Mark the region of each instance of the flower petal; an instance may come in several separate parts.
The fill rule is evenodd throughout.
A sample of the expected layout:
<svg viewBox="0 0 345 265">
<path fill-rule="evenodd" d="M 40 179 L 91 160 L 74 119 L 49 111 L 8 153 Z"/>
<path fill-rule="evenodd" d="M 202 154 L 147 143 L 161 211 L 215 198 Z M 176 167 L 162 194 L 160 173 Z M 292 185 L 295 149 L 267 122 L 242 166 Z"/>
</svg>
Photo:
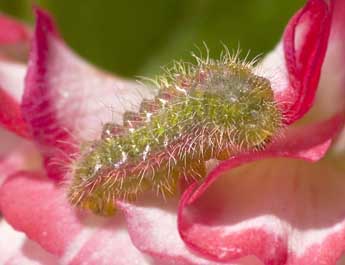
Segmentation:
<svg viewBox="0 0 345 265">
<path fill-rule="evenodd" d="M 56 255 L 62 255 L 68 243 L 73 239 L 80 229 L 80 225 L 72 209 L 62 206 L 64 199 L 61 194 L 56 191 L 54 185 L 31 173 L 19 172 L 17 175 L 7 179 L 0 190 L 0 203 L 3 215 L 8 222 L 16 229 L 20 231 L 25 231 L 28 237 L 41 244 L 48 251 Z M 52 199 L 48 200 L 49 196 Z"/>
<path fill-rule="evenodd" d="M 0 149 L 0 187 L 7 177 L 9 177 L 19 171 L 26 170 L 42 170 L 40 155 L 33 144 L 11 133 L 0 128 L 0 142 L 1 140 Z"/>
<path fill-rule="evenodd" d="M 210 264 L 210 260 L 199 257 L 189 250 L 179 236 L 176 225 L 177 221 L 177 217 L 176 213 L 178 204 L 176 200 L 171 200 L 168 202 L 157 203 L 155 198 L 151 201 L 146 199 L 144 204 L 135 205 L 122 202 L 119 202 L 119 205 L 124 212 L 127 222 L 129 232 L 134 244 L 143 252 L 151 256 L 154 261 L 158 264 L 170 265 L 206 265 Z M 262 265 L 255 257 L 247 257 L 230 264 L 245 265 Z M 221 263 L 216 262 L 212 262 L 212 265 L 216 265 Z"/>
<path fill-rule="evenodd" d="M 0 57 L 12 58 L 13 59 L 22 59 L 26 58 L 28 51 L 31 37 L 31 33 L 28 27 L 22 23 L 3 14 L 0 14 Z"/>
<path fill-rule="evenodd" d="M 40 244 L 44 249 L 60 258 L 59 264 L 91 264 L 108 265 L 137 264 L 144 265 L 149 264 L 146 259 L 132 244 L 125 228 L 123 218 L 118 214 L 115 219 L 103 218 L 99 218 L 82 213 L 77 213 L 76 209 L 69 205 L 65 197 L 64 189 L 56 185 L 48 179 L 32 173 L 21 172 L 11 178 L 7 179 L 0 190 L 0 204 L 4 218 L 16 229 L 23 232 L 32 240 Z"/>
<path fill-rule="evenodd" d="M 23 119 L 20 107 L 21 98 L 23 91 L 24 76 L 25 74 L 26 68 L 24 65 L 4 60 L 0 60 L 0 126 L 1 126 L 23 137 L 29 138 L 27 126 Z"/>
<path fill-rule="evenodd" d="M 342 129 L 344 122 L 344 115 L 339 115 L 325 122 L 297 129 L 292 129 L 283 140 L 284 145 L 276 143 L 263 152 L 242 155 L 222 163 L 213 170 L 199 187 L 193 186 L 189 187 L 182 196 L 179 212 L 179 231 L 185 243 L 200 254 L 219 261 L 228 261 L 249 255 L 255 255 L 266 264 L 290 264 L 297 265 L 314 263 L 299 263 L 294 259 L 298 246 L 303 247 L 303 255 L 306 246 L 310 246 L 319 241 L 312 240 L 313 235 L 304 230 L 304 226 L 295 235 L 293 230 L 295 226 L 299 226 L 298 211 L 304 210 L 299 205 L 314 207 L 310 204 L 310 193 L 303 194 L 303 187 L 297 193 L 293 185 L 299 185 L 299 178 L 309 180 L 312 174 L 322 169 L 322 162 L 311 164 L 290 159 L 282 162 L 278 159 L 265 162 L 266 158 L 279 157 L 297 158 L 312 161 L 320 159 L 328 148 L 333 137 Z M 326 224 L 331 227 L 325 233 L 321 233 L 323 241 L 338 226 L 342 226 L 343 219 L 334 212 L 330 217 L 324 209 L 320 210 L 316 207 L 311 209 L 305 207 L 305 211 L 318 211 L 318 218 L 322 221 L 328 218 L 333 219 L 337 223 Z M 318 189 L 329 180 L 324 175 L 320 177 Z M 252 170 L 244 171 L 234 169 L 245 164 Z M 313 173 L 303 171 L 296 175 L 298 168 L 303 166 L 307 168 Z M 293 202 L 298 196 L 306 201 L 294 205 Z M 312 221 L 307 213 L 300 222 Z M 212 185 L 222 174 L 227 176 Z M 325 203 L 318 197 L 314 199 L 319 203 Z M 286 220 L 285 214 L 286 210 L 291 216 Z M 334 181 L 330 181 L 329 188 L 333 188 Z M 303 233 L 308 235 L 308 240 L 303 239 Z M 335 181 L 339 182 L 338 175 L 334 174 Z M 262 161 L 254 165 L 248 162 Z M 315 196 L 319 196 L 318 192 L 312 192 Z M 338 257 L 339 253 L 335 252 L 334 257 Z M 266 167 L 259 167 L 261 162 Z M 316 246 L 317 251 L 321 249 Z M 328 265 L 333 263 L 323 263 Z M 313 219 L 316 213 L 312 215 Z"/>
<path fill-rule="evenodd" d="M 332 3 L 334 6 L 334 12 L 332 22 L 332 26 L 329 43 L 324 64 L 323 65 L 320 82 L 318 90 L 314 116 L 320 117 L 328 117 L 338 111 L 344 106 L 345 90 L 345 71 L 344 67 L 345 57 L 345 29 L 344 31 L 345 23 L 345 2 L 341 0 L 333 0 Z"/>
<path fill-rule="evenodd" d="M 285 123 L 290 124 L 299 119 L 311 108 L 314 100 L 327 47 L 331 25 L 332 9 L 332 5 L 327 4 L 325 0 L 309 0 L 303 9 L 296 13 L 289 23 L 285 31 L 283 42 L 279 44 L 273 52 L 266 57 L 259 67 L 261 73 L 271 80 L 275 91 L 275 95 L 277 100 L 280 104 L 285 117 Z"/>
<path fill-rule="evenodd" d="M 23 119 L 20 108 L 20 104 L 23 91 L 24 79 L 26 71 L 26 66 L 20 63 L 16 63 L 14 59 L 18 59 L 23 58 L 25 53 L 27 56 L 31 34 L 30 30 L 23 24 L 7 16 L 0 14 L 0 126 L 4 127 L 9 130 L 14 132 L 19 135 L 27 138 L 29 135 L 26 124 Z"/>
<path fill-rule="evenodd" d="M 139 85 L 113 77 L 98 71 L 83 61 L 69 50 L 59 38 L 53 22 L 47 13 L 36 9 L 36 23 L 28 72 L 23 100 L 22 109 L 26 120 L 30 125 L 35 140 L 39 145 L 45 157 L 45 163 L 50 177 L 61 179 L 65 172 L 60 164 L 69 163 L 68 156 L 78 150 L 76 142 L 91 140 L 99 137 L 103 123 L 122 120 L 121 114 L 126 109 L 136 110 L 143 96 L 149 92 L 142 89 L 138 90 Z"/>
<path fill-rule="evenodd" d="M 29 42 L 31 35 L 27 27 L 23 24 L 3 14 L 0 14 L 0 45 L 11 44 L 11 45 L 19 43 Z"/>
<path fill-rule="evenodd" d="M 336 169 L 324 161 L 314 164 L 309 164 L 296 160 L 277 159 L 263 161 L 237 169 L 219 179 L 185 214 L 181 229 L 185 240 L 190 243 L 193 241 L 193 248 L 202 254 L 214 259 L 224 261 L 254 253 L 266 264 L 303 265 L 316 264 L 335 265 L 345 249 L 345 224 L 344 207 L 342 203 L 344 191 L 343 170 Z"/>
<path fill-rule="evenodd" d="M 0 242 L 0 264 L 9 265 L 39 265 L 43 264 L 48 265 L 57 265 L 58 263 L 56 258 L 52 255 L 43 250 L 40 246 L 36 243 L 27 239 L 23 233 L 17 232 L 11 227 L 3 220 L 0 220 L 0 235 L 1 233 Z"/>
<path fill-rule="evenodd" d="M 120 216 L 116 216 L 116 221 L 97 229 L 97 232 L 93 233 L 78 253 L 68 264 L 73 265 L 85 264 L 86 265 L 125 265 L 129 264 L 138 265 L 144 265 L 153 264 L 134 247 L 128 234 L 124 227 L 123 220 Z"/>
</svg>

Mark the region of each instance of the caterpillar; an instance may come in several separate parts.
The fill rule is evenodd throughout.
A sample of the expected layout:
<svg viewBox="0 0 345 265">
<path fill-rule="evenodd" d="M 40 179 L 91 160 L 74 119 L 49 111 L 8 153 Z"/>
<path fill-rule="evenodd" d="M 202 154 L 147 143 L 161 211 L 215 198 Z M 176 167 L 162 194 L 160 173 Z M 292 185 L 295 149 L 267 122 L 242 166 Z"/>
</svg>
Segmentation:
<svg viewBox="0 0 345 265">
<path fill-rule="evenodd" d="M 80 157 L 75 163 L 72 180 L 68 190 L 68 199 L 75 206 L 90 210 L 97 214 L 109 216 L 115 213 L 117 200 L 134 201 L 141 193 L 151 190 L 163 196 L 174 195 L 180 182 L 202 181 L 206 174 L 205 161 L 212 159 L 224 160 L 240 152 L 253 151 L 264 148 L 282 126 L 282 115 L 275 101 L 270 82 L 265 78 L 254 74 L 252 63 L 243 62 L 237 57 L 226 53 L 216 60 L 198 58 L 195 64 L 177 62 L 164 76 L 157 79 L 158 95 L 150 100 L 143 100 L 138 112 L 124 112 L 123 124 L 108 123 L 104 125 L 101 138 L 83 150 Z"/>
</svg>

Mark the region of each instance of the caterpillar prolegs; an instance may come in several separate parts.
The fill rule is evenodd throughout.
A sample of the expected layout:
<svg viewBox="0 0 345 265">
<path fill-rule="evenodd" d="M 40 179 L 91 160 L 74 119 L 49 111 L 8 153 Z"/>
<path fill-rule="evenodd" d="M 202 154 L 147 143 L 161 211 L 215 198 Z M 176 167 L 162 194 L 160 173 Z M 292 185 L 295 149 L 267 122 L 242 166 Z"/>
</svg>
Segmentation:
<svg viewBox="0 0 345 265">
<path fill-rule="evenodd" d="M 102 137 L 85 150 L 76 162 L 72 180 L 69 187 L 68 196 L 70 202 L 75 205 L 102 215 L 111 215 L 116 211 L 116 200 L 134 200 L 143 192 L 150 190 L 162 195 L 175 194 L 179 181 L 202 181 L 206 174 L 205 161 L 212 159 L 224 160 L 237 153 L 264 148 L 266 144 L 277 132 L 281 127 L 282 117 L 273 96 L 273 92 L 269 81 L 253 73 L 252 65 L 241 61 L 229 55 L 225 55 L 220 60 L 198 59 L 195 65 L 176 63 L 169 73 L 156 81 L 159 91 L 155 99 L 142 101 L 139 112 L 125 112 L 123 126 L 110 123 L 104 125 Z"/>
</svg>

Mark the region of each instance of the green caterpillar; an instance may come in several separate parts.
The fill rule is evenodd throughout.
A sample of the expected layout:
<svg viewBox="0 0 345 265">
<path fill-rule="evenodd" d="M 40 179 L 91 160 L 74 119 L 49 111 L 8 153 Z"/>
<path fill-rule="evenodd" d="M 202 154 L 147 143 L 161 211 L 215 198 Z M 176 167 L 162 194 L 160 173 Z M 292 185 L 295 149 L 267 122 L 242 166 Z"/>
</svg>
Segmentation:
<svg viewBox="0 0 345 265">
<path fill-rule="evenodd" d="M 76 162 L 68 194 L 69 201 L 75 205 L 102 215 L 112 215 L 116 210 L 116 200 L 133 200 L 144 191 L 151 190 L 164 196 L 175 194 L 177 187 L 181 180 L 186 182 L 201 181 L 206 175 L 205 161 L 212 159 L 224 160 L 239 152 L 256 150 L 265 146 L 282 126 L 282 116 L 274 99 L 270 83 L 267 79 L 254 74 L 250 63 L 244 63 L 227 54 L 219 60 L 198 59 L 196 65 L 176 63 L 166 76 L 158 79 L 157 84 L 160 93 L 152 100 L 143 100 L 138 113 L 125 112 L 123 126 L 109 123 L 104 126 L 102 138 L 95 142 L 88 149 L 83 151 L 81 156 Z"/>
</svg>

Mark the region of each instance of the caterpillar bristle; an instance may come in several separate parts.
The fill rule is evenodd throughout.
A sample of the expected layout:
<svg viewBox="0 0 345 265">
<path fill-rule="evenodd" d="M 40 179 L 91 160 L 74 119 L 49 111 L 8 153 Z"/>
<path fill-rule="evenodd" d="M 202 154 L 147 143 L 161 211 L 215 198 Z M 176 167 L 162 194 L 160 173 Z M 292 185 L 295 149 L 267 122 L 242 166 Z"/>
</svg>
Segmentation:
<svg viewBox="0 0 345 265">
<path fill-rule="evenodd" d="M 128 128 L 129 129 L 134 129 L 139 127 L 143 125 L 144 121 L 143 114 L 139 113 L 137 113 L 128 111 L 124 113 L 123 117 L 123 121 L 124 127 Z"/>
<path fill-rule="evenodd" d="M 113 123 L 107 123 L 103 125 L 103 128 L 101 138 L 104 139 L 112 138 L 113 137 L 122 135 L 125 131 L 124 127 L 120 125 Z"/>
</svg>

